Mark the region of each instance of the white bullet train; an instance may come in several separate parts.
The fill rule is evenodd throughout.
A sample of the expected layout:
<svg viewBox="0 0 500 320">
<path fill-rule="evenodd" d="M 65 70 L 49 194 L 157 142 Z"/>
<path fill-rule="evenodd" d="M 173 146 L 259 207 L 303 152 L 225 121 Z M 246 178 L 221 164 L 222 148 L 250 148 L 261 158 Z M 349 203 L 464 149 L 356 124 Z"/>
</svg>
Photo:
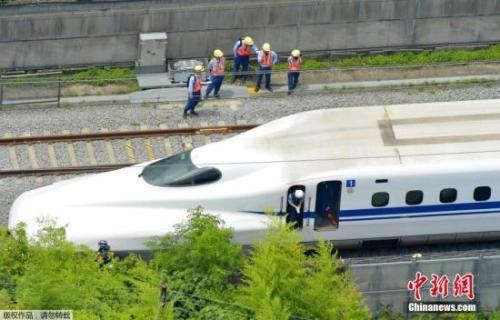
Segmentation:
<svg viewBox="0 0 500 320">
<path fill-rule="evenodd" d="M 304 191 L 302 234 L 306 242 L 321 239 L 333 240 L 336 247 L 351 247 L 367 245 L 470 241 L 500 239 L 500 99 L 473 101 L 399 105 L 319 110 L 296 114 L 271 122 L 227 140 L 207 145 L 166 158 L 113 171 L 60 182 L 24 193 L 12 205 L 9 220 L 10 229 L 23 220 L 28 224 L 28 230 L 32 235 L 36 230 L 38 217 L 53 217 L 62 225 L 67 225 L 67 236 L 72 241 L 96 247 L 99 240 L 106 239 L 114 251 L 146 251 L 145 241 L 173 230 L 173 226 L 186 218 L 186 209 L 201 205 L 209 212 L 219 215 L 235 232 L 235 241 L 248 245 L 266 226 L 265 208 L 280 212 L 286 212 L 288 194 L 298 188 Z"/>
</svg>

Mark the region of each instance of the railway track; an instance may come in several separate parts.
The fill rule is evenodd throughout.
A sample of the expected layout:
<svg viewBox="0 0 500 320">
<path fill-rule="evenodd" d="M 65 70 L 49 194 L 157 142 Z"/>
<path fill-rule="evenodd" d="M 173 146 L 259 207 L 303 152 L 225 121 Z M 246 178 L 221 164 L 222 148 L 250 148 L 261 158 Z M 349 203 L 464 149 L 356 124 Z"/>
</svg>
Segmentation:
<svg viewBox="0 0 500 320">
<path fill-rule="evenodd" d="M 48 134 L 33 136 L 27 134 L 16 137 L 5 136 L 0 139 L 0 154 L 9 161 L 3 161 L 0 170 L 0 177 L 16 177 L 36 175 L 51 175 L 106 171 L 156 159 L 188 149 L 224 139 L 231 135 L 254 128 L 258 124 L 249 124 L 227 125 L 221 124 L 217 126 L 211 126 L 168 128 L 162 125 L 158 128 L 147 128 L 143 126 L 138 130 L 131 130 L 110 131 L 105 129 L 100 132 L 89 132 L 85 130 L 79 133 L 64 132 L 59 135 L 52 135 Z"/>
</svg>

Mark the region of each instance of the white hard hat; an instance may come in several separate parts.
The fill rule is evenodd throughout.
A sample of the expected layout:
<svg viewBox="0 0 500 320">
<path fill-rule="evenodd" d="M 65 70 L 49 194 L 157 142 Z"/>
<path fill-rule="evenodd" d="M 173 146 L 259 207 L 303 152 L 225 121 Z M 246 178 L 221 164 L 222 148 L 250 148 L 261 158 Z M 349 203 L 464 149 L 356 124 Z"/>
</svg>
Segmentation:
<svg viewBox="0 0 500 320">
<path fill-rule="evenodd" d="M 267 52 L 269 52 L 271 49 L 271 45 L 268 43 L 264 43 L 262 47 L 263 50 Z"/>
<path fill-rule="evenodd" d="M 300 50 L 296 49 L 294 49 L 291 53 L 292 56 L 296 58 L 297 58 L 299 57 L 301 53 Z"/>
<path fill-rule="evenodd" d="M 304 197 L 304 191 L 300 190 L 295 190 L 294 194 L 295 198 L 300 199 Z"/>
<path fill-rule="evenodd" d="M 194 72 L 203 72 L 205 70 L 203 66 L 202 65 L 198 65 L 194 67 Z"/>
<path fill-rule="evenodd" d="M 219 58 L 223 57 L 224 54 L 223 53 L 220 49 L 216 49 L 215 51 L 214 49 L 213 55 L 214 57 Z"/>
<path fill-rule="evenodd" d="M 248 46 L 252 46 L 254 43 L 252 38 L 248 36 L 243 39 L 243 44 L 247 45 Z"/>
</svg>

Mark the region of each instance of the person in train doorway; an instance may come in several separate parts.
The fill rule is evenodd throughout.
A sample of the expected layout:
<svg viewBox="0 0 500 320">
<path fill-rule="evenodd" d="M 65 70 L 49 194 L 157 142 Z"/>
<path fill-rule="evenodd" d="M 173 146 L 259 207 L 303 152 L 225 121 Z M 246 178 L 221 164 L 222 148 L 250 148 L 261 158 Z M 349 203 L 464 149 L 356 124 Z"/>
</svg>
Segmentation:
<svg viewBox="0 0 500 320">
<path fill-rule="evenodd" d="M 219 92 L 221 87 L 224 80 L 225 63 L 225 59 L 224 55 L 222 51 L 216 48 L 213 53 L 213 59 L 209 62 L 208 67 L 211 77 L 211 81 L 206 90 L 205 95 L 208 99 L 213 89 L 214 93 L 214 97 L 220 98 Z"/>
<path fill-rule="evenodd" d="M 289 194 L 288 198 L 289 210 L 286 220 L 287 223 L 291 223 L 294 228 L 303 228 L 303 216 L 302 207 L 304 200 L 304 191 L 300 190 L 295 190 Z"/>
<path fill-rule="evenodd" d="M 291 52 L 291 56 L 288 57 L 288 94 L 289 96 L 296 87 L 298 83 L 302 63 L 301 54 L 300 50 L 296 49 L 295 49 Z"/>
<path fill-rule="evenodd" d="M 240 75 L 240 66 L 241 68 L 241 72 L 244 73 L 248 72 L 250 59 L 250 55 L 252 52 L 256 54 L 258 49 L 251 37 L 247 36 L 243 38 L 241 36 L 236 42 L 233 48 L 234 59 L 233 70 L 233 82 L 239 79 L 242 81 L 246 80 L 247 76 L 246 74 Z"/>
<path fill-rule="evenodd" d="M 256 83 L 255 92 L 258 92 L 260 89 L 263 75 L 265 78 L 265 87 L 268 91 L 273 92 L 271 85 L 271 70 L 272 66 L 278 62 L 278 57 L 276 53 L 271 50 L 271 45 L 268 43 L 263 43 L 262 50 L 258 52 L 258 56 L 259 72 Z"/>
<path fill-rule="evenodd" d="M 205 70 L 202 65 L 198 65 L 194 67 L 194 75 L 190 75 L 188 78 L 188 99 L 183 112 L 183 118 L 186 119 L 189 111 L 191 115 L 198 116 L 199 114 L 195 110 L 196 105 L 201 101 L 202 81 L 202 72 Z"/>
</svg>

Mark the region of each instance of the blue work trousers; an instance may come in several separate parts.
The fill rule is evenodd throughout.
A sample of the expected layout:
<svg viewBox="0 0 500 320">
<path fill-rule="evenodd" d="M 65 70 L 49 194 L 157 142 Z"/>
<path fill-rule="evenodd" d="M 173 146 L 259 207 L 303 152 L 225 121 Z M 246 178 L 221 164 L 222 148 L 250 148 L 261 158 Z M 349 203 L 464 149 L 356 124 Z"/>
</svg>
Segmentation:
<svg viewBox="0 0 500 320">
<path fill-rule="evenodd" d="M 288 87 L 289 91 L 294 90 L 296 87 L 298 83 L 299 75 L 300 77 L 300 72 L 298 71 L 291 71 L 293 72 L 288 72 Z"/>
<path fill-rule="evenodd" d="M 242 72 L 244 72 L 248 71 L 249 65 L 249 56 L 235 56 L 234 59 L 233 71 L 233 75 L 235 79 L 242 77 L 244 80 L 247 76 L 246 75 L 242 76 L 237 74 L 240 70 L 240 66 L 242 70 Z"/>
<path fill-rule="evenodd" d="M 259 66 L 259 71 L 257 79 L 256 86 L 260 88 L 262 80 L 262 78 L 265 74 L 265 87 L 268 88 L 270 87 L 271 81 L 271 67 L 269 66 L 265 67 L 263 66 Z"/>
<path fill-rule="evenodd" d="M 186 114 L 190 111 L 193 112 L 196 106 L 201 99 L 201 92 L 193 92 L 192 97 L 190 98 L 188 98 L 188 100 L 185 106 L 184 110 L 184 114 Z"/>
<path fill-rule="evenodd" d="M 208 95 L 214 90 L 214 94 L 216 95 L 218 94 L 223 82 L 224 78 L 224 76 L 212 75 L 211 78 L 211 82 L 208 86 L 205 94 Z"/>
</svg>

